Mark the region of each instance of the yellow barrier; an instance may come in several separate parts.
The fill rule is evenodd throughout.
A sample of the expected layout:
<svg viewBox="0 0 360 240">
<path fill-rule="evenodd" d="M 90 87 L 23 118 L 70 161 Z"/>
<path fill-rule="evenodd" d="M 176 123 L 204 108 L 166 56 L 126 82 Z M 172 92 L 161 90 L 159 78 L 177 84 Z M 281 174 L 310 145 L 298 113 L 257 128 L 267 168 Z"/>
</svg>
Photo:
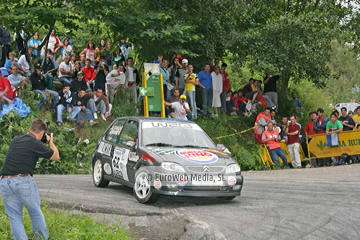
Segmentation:
<svg viewBox="0 0 360 240">
<path fill-rule="evenodd" d="M 310 158 L 322 158 L 339 156 L 346 152 L 349 155 L 356 155 L 360 154 L 360 131 L 344 131 L 339 133 L 338 137 L 339 141 L 339 145 L 330 147 L 331 146 L 326 146 L 326 134 L 322 134 L 312 135 L 312 138 L 308 146 L 310 152 L 316 156 Z"/>
</svg>

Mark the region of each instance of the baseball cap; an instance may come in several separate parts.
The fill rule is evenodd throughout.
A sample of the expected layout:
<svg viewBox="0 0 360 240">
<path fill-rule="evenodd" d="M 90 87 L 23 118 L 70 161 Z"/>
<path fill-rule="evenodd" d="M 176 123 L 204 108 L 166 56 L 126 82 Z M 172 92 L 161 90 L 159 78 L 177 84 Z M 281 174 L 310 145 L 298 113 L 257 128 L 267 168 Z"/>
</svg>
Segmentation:
<svg viewBox="0 0 360 240">
<path fill-rule="evenodd" d="M 181 95 L 180 98 L 185 99 L 186 99 L 186 96 L 185 95 Z"/>
<path fill-rule="evenodd" d="M 35 67 L 35 69 L 41 69 L 41 65 L 39 64 L 38 63 Z"/>
<path fill-rule="evenodd" d="M 76 74 L 79 75 L 83 75 L 85 74 L 81 71 L 80 71 Z"/>
<path fill-rule="evenodd" d="M 188 63 L 188 60 L 187 59 L 183 59 L 182 62 L 183 63 Z"/>
</svg>

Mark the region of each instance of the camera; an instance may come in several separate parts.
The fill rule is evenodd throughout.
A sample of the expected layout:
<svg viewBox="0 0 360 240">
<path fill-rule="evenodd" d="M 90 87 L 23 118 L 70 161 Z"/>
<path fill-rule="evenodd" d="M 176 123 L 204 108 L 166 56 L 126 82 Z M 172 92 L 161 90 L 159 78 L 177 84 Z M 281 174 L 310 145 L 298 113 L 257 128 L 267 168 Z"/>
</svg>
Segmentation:
<svg viewBox="0 0 360 240">
<path fill-rule="evenodd" d="M 46 132 L 48 127 L 50 124 L 50 122 L 49 121 L 45 121 L 46 125 L 46 127 L 43 137 L 41 139 L 42 142 L 46 144 L 50 143 L 48 142 L 50 141 L 48 141 L 46 136 L 50 136 L 50 134 Z"/>
</svg>

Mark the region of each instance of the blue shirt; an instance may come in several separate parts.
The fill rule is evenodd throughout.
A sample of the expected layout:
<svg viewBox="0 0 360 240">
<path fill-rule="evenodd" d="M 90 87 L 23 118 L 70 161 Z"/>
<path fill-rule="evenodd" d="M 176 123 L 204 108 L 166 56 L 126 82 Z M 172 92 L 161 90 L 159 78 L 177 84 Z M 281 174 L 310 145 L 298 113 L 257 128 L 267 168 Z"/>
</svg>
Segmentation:
<svg viewBox="0 0 360 240">
<path fill-rule="evenodd" d="M 28 42 L 28 46 L 32 46 L 36 44 L 39 46 L 42 42 L 39 40 L 30 39 Z M 33 51 L 32 54 L 36 56 L 37 56 L 37 52 L 38 50 L 34 48 L 33 47 Z"/>
<path fill-rule="evenodd" d="M 11 85 L 15 87 L 20 84 L 20 82 L 24 77 L 19 74 L 16 76 L 15 76 L 11 74 L 12 75 L 10 75 L 7 77 Z"/>
<path fill-rule="evenodd" d="M 163 80 L 163 84 L 166 84 L 167 80 L 168 81 L 170 77 L 170 71 L 166 68 L 160 67 L 160 73 L 162 73 Z"/>
<path fill-rule="evenodd" d="M 297 98 L 296 98 L 294 99 L 293 99 L 295 106 L 301 109 L 302 107 L 301 101 Z"/>
<path fill-rule="evenodd" d="M 206 89 L 211 90 L 212 88 L 212 79 L 211 74 L 210 72 L 206 72 L 203 70 L 198 73 L 198 78 L 201 83 Z"/>
</svg>

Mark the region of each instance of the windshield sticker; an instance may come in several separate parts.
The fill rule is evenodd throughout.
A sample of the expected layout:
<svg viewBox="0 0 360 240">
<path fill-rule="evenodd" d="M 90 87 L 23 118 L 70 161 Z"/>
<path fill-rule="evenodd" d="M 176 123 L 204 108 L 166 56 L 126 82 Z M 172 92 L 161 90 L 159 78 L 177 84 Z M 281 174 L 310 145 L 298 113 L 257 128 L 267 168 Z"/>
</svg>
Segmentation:
<svg viewBox="0 0 360 240">
<path fill-rule="evenodd" d="M 129 180 L 128 178 L 127 169 L 127 165 L 129 153 L 129 150 L 116 147 L 114 151 L 112 162 L 114 175 L 116 177 L 122 178 L 127 181 Z"/>
<path fill-rule="evenodd" d="M 112 145 L 104 142 L 100 142 L 98 149 L 98 152 L 110 156 L 112 147 Z"/>
<path fill-rule="evenodd" d="M 106 174 L 111 175 L 111 171 L 112 173 L 111 169 L 111 165 L 110 167 L 109 163 L 105 163 L 104 166 L 104 170 Z"/>
<path fill-rule="evenodd" d="M 183 158 L 193 162 L 203 164 L 201 163 L 208 164 L 213 163 L 217 161 L 218 159 L 218 158 L 215 154 L 202 150 L 179 150 L 175 153 L 179 156 Z"/>
<path fill-rule="evenodd" d="M 151 149 L 154 153 L 159 155 L 163 155 L 167 154 L 165 155 L 175 154 L 176 149 Z"/>
<path fill-rule="evenodd" d="M 217 154 L 223 155 L 227 155 L 227 154 L 221 151 L 212 149 L 202 149 L 207 151 L 210 152 Z"/>
<path fill-rule="evenodd" d="M 201 130 L 201 129 L 197 124 L 191 123 L 173 122 L 167 122 L 163 121 L 165 122 L 143 122 L 142 124 L 142 128 L 179 128 L 188 129 Z"/>
</svg>

